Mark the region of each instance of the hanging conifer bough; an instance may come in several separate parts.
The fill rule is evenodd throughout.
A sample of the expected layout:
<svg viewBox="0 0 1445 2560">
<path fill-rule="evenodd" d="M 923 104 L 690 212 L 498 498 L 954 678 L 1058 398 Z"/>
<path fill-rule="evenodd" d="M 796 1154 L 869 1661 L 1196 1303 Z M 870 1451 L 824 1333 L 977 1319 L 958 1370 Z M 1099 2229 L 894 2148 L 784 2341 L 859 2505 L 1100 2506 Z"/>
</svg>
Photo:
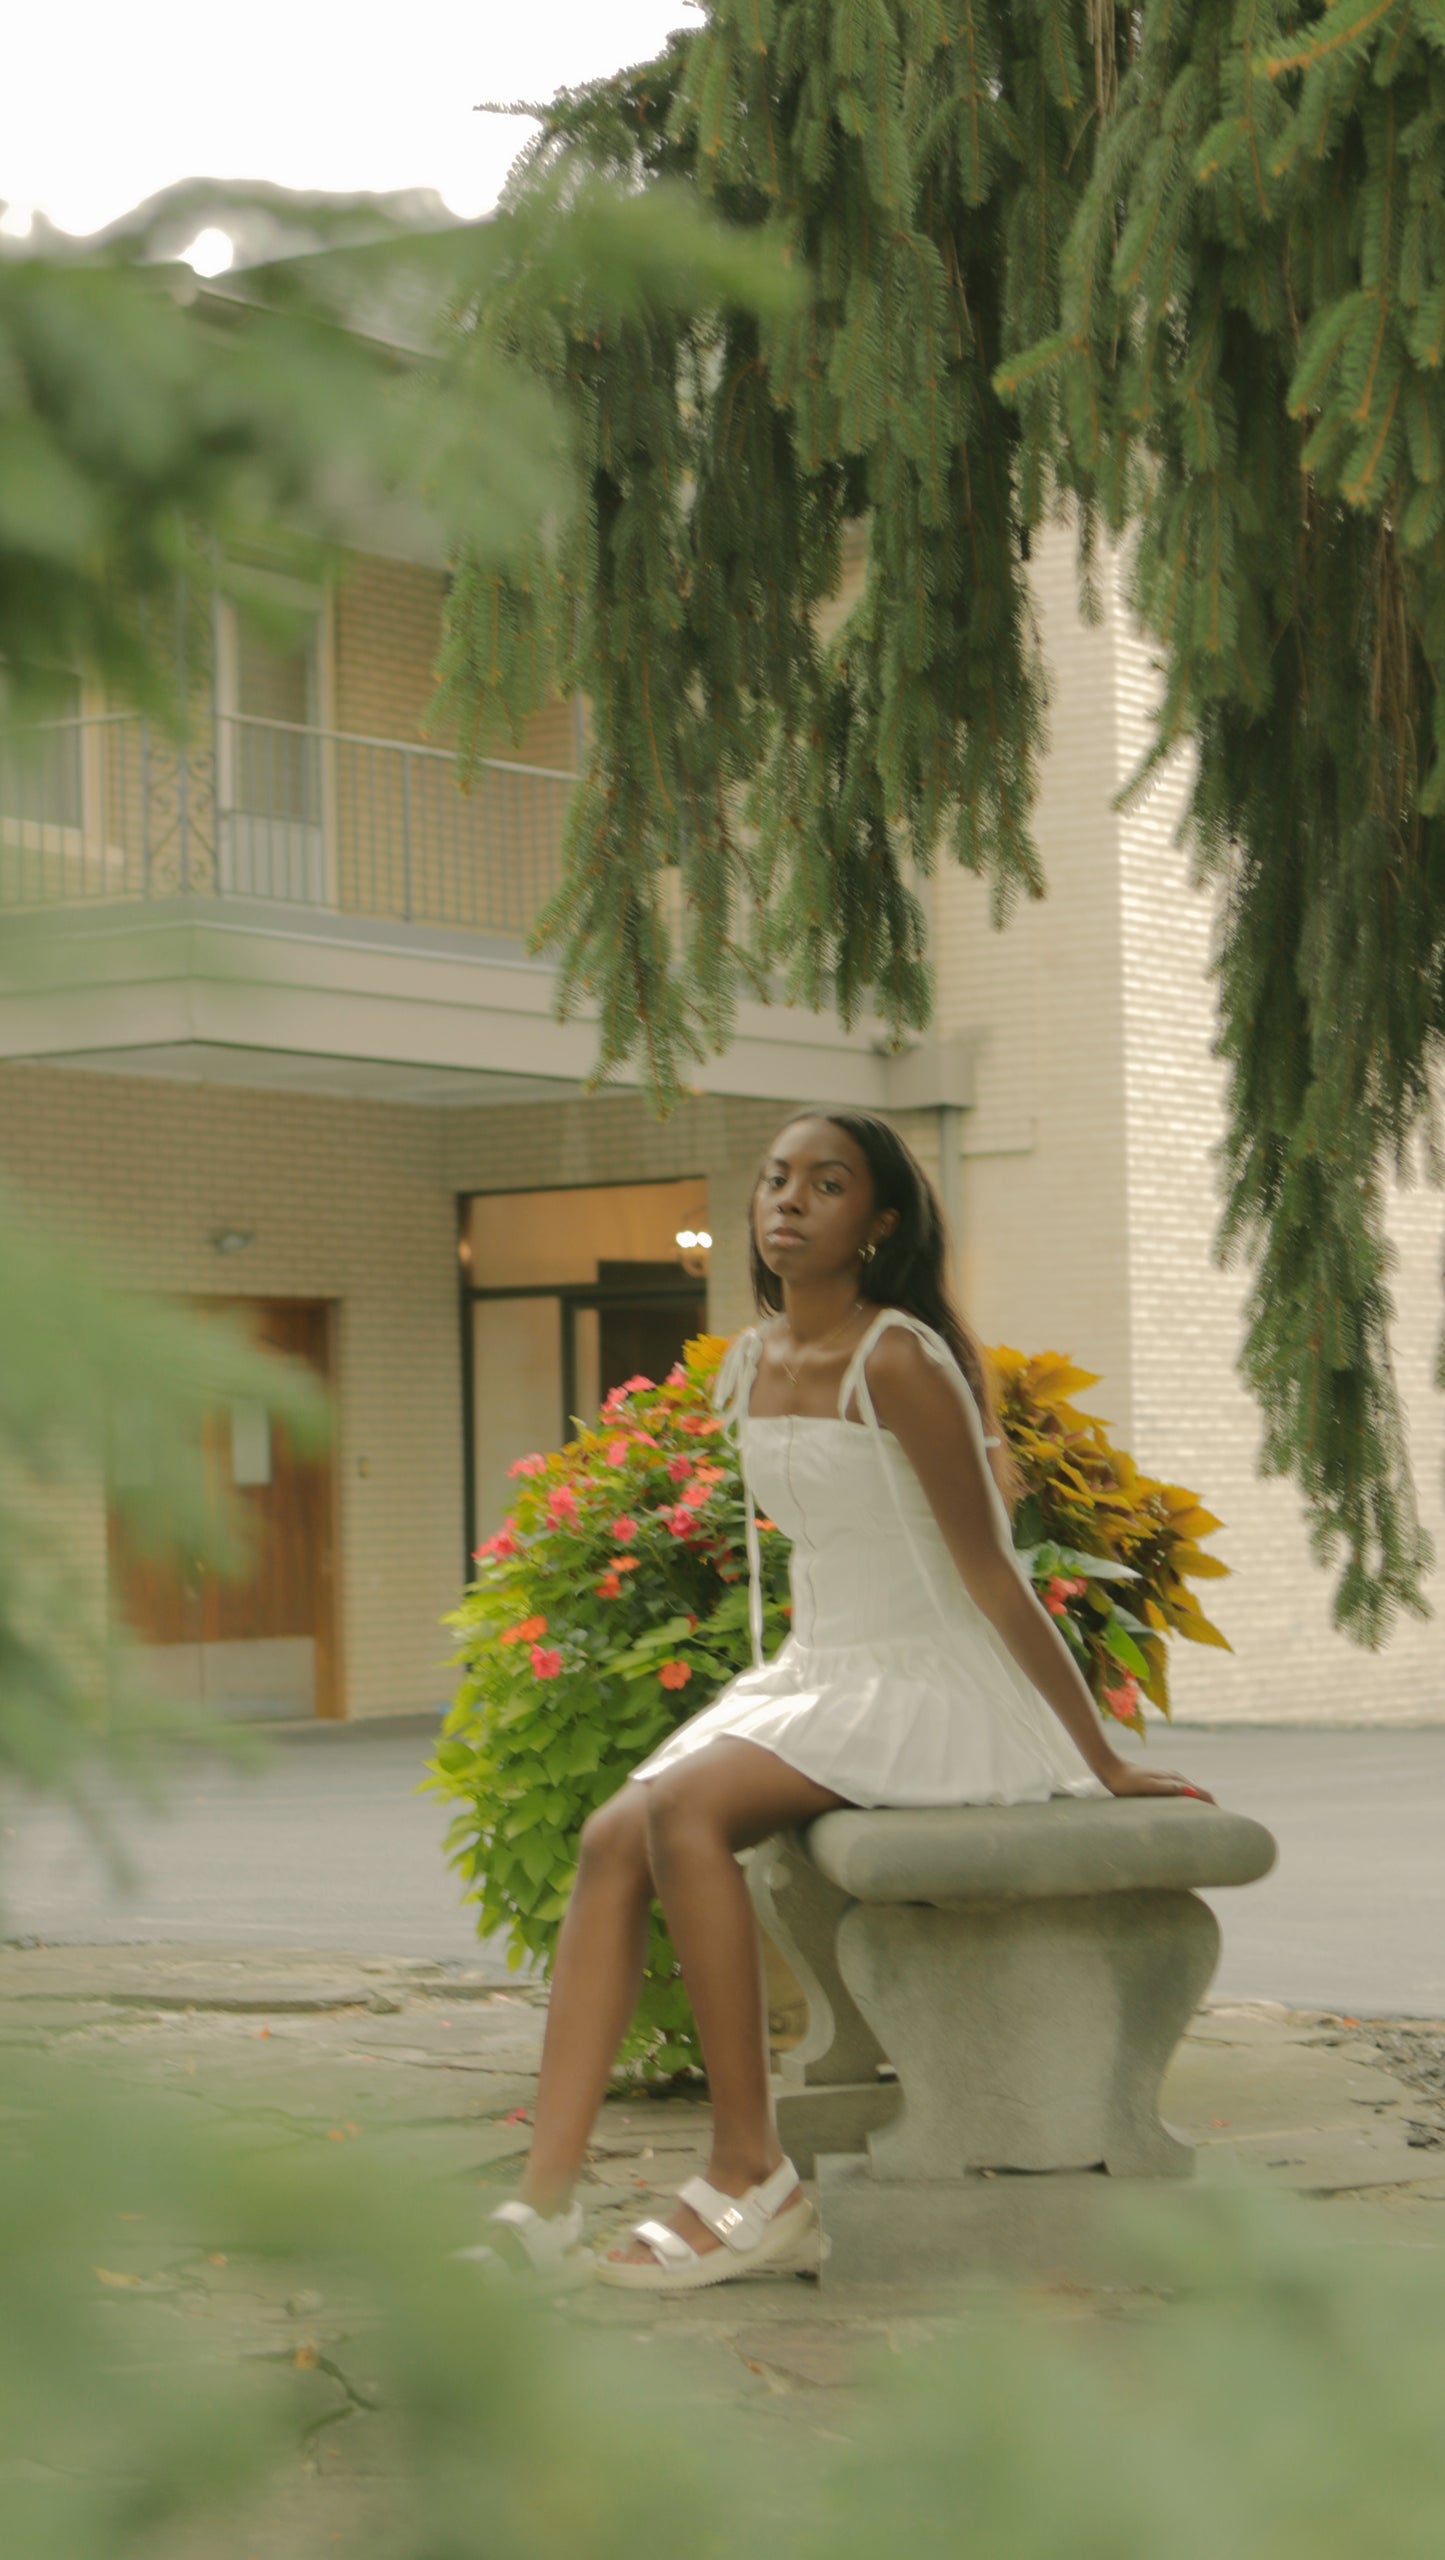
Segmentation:
<svg viewBox="0 0 1445 2560">
<path fill-rule="evenodd" d="M 956 10 L 879 0 L 725 0 L 656 64 L 555 102 L 517 183 L 521 193 L 599 166 L 635 185 L 677 178 L 704 194 L 730 224 L 770 230 L 809 290 L 777 317 L 600 315 L 576 296 L 538 316 L 527 276 L 515 278 L 512 307 L 486 315 L 572 399 L 589 497 L 580 521 L 506 579 L 461 566 L 443 669 L 449 709 L 474 751 L 558 688 L 582 687 L 591 702 L 590 757 L 570 822 L 566 882 L 543 928 L 561 949 L 565 998 L 592 997 L 601 1009 L 601 1071 L 637 1057 L 665 1107 L 692 1059 L 726 1042 L 738 993 L 775 987 L 850 1018 L 871 1002 L 899 1029 L 926 1021 L 930 997 L 924 916 L 910 880 L 944 847 L 991 879 L 1000 920 L 1017 892 L 1043 889 L 1029 827 L 1043 700 L 1019 538 L 1017 419 L 990 389 L 994 366 L 1056 323 L 1059 256 L 1077 193 L 1096 80 L 1083 9 L 978 7 L 968 44 L 948 40 Z M 862 600 L 830 647 L 819 644 L 816 610 L 838 587 L 846 529 L 867 521 L 870 574 Z"/>
<path fill-rule="evenodd" d="M 1389 1347 L 1385 1186 L 1416 1157 L 1439 1175 L 1428 1084 L 1445 1029 L 1445 20 L 1434 0 L 1356 0 L 1326 9 L 1195 0 L 1187 11 L 1150 2 L 1066 252 L 1061 331 L 999 377 L 1027 425 L 1033 473 L 1074 489 L 1117 535 L 1134 528 L 1131 602 L 1161 647 L 1167 678 L 1152 763 L 1187 737 L 1197 748 L 1190 820 L 1200 875 L 1221 884 L 1220 1047 L 1229 1067 L 1228 1188 L 1221 1243 L 1254 1261 L 1243 1369 L 1265 1416 L 1264 1464 L 1300 1481 L 1321 1560 L 1342 1559 L 1334 1614 L 1366 1642 L 1382 1641 L 1399 1607 L 1418 1611 L 1431 1551 L 1417 1518 Z"/>
<path fill-rule="evenodd" d="M 1244 1369 L 1265 1416 L 1264 1464 L 1299 1481 L 1344 1627 L 1378 1644 L 1428 1568 L 1390 1367 L 1384 1195 L 1390 1172 L 1429 1140 L 1429 1074 L 1445 1028 L 1445 35 L 1436 0 L 1293 8 L 1276 0 L 1141 0 L 708 0 L 704 24 L 650 65 L 553 103 L 516 187 L 569 189 L 591 170 L 700 192 L 727 223 L 780 239 L 808 299 L 769 318 L 599 307 L 561 285 L 544 308 L 523 273 L 496 279 L 484 316 L 570 403 L 586 504 L 508 575 L 460 562 L 442 674 L 449 711 L 473 755 L 557 690 L 586 692 L 593 723 L 561 889 L 541 928 L 560 953 L 564 1002 L 598 1004 L 601 1072 L 635 1059 L 665 1109 L 695 1058 L 727 1042 L 738 994 L 755 988 L 916 1028 L 930 1005 L 923 916 L 913 884 L 944 851 L 989 879 L 995 921 L 1043 886 L 1029 828 L 1045 696 L 1026 589 L 1027 532 L 1065 501 L 1078 510 L 1085 589 L 1100 530 L 1126 537 L 1132 602 L 1166 666 L 1156 756 L 1194 741 L 1190 821 L 1202 874 L 1222 882 L 1221 1045 L 1230 1072 L 1229 1187 L 1221 1243 L 1255 1265 Z M 817 635 L 852 526 L 867 540 L 864 592 L 831 641 Z"/>
</svg>

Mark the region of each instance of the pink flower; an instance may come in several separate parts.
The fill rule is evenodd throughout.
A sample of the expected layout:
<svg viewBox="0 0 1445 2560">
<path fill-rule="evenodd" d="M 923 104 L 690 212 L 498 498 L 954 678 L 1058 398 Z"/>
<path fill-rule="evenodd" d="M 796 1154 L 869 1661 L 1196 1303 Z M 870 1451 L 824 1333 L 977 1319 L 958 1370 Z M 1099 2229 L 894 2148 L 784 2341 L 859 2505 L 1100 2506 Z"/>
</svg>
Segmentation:
<svg viewBox="0 0 1445 2560">
<path fill-rule="evenodd" d="M 1046 1586 L 1043 1597 L 1046 1610 L 1053 1616 L 1058 1617 L 1066 1614 L 1067 1602 L 1076 1586 L 1067 1579 L 1056 1575 L 1051 1577 Z"/>
<path fill-rule="evenodd" d="M 704 1506 L 709 1498 L 710 1489 L 707 1484 L 695 1480 L 686 1486 L 681 1497 L 681 1504 L 692 1511 Z"/>
<path fill-rule="evenodd" d="M 610 1525 L 610 1534 L 619 1545 L 629 1545 L 638 1535 L 638 1523 L 626 1515 L 614 1519 Z"/>
<path fill-rule="evenodd" d="M 638 1374 L 626 1381 L 621 1392 L 625 1395 L 638 1391 L 651 1391 L 655 1383 L 645 1376 Z"/>
<path fill-rule="evenodd" d="M 665 1384 L 670 1385 L 679 1385 L 686 1383 L 686 1372 L 683 1364 L 677 1362 L 669 1372 Z"/>
<path fill-rule="evenodd" d="M 545 1456 L 539 1453 L 533 1453 L 519 1458 L 511 1464 L 508 1471 L 510 1478 L 526 1478 L 535 1476 L 545 1471 L 547 1462 Z"/>
<path fill-rule="evenodd" d="M 610 1390 L 603 1402 L 601 1412 L 604 1417 L 613 1417 L 628 1400 L 627 1389 L 620 1387 Z"/>
<path fill-rule="evenodd" d="M 680 1540 L 692 1536 L 698 1526 L 691 1512 L 680 1505 L 670 1511 L 664 1511 L 659 1514 L 673 1537 Z"/>
<path fill-rule="evenodd" d="M 1128 1720 L 1136 1713 L 1139 1690 L 1138 1680 L 1131 1675 L 1115 1687 L 1103 1687 L 1103 1697 L 1112 1714 L 1120 1720 Z"/>
<path fill-rule="evenodd" d="M 518 1543 L 512 1533 L 512 1524 L 510 1520 L 502 1529 L 487 1540 L 474 1552 L 474 1560 L 479 1561 L 489 1558 L 503 1560 L 516 1556 L 521 1551 Z"/>
<path fill-rule="evenodd" d="M 619 1468 L 625 1465 L 630 1444 L 626 1436 L 618 1436 L 609 1441 L 605 1454 L 608 1465 L 614 1468 Z"/>
<path fill-rule="evenodd" d="M 549 1498 L 546 1513 L 547 1522 L 551 1527 L 570 1526 L 576 1523 L 579 1508 L 576 1494 L 567 1486 L 556 1488 Z"/>
<path fill-rule="evenodd" d="M 692 1462 L 684 1456 L 680 1455 L 667 1462 L 667 1474 L 673 1482 L 684 1483 L 692 1473 Z"/>
<path fill-rule="evenodd" d="M 533 1645 L 530 1658 L 533 1672 L 538 1680 L 547 1680 L 557 1677 L 562 1669 L 562 1656 L 559 1649 Z"/>
<path fill-rule="evenodd" d="M 691 1666 L 681 1660 L 673 1658 L 660 1664 L 658 1676 L 661 1684 L 665 1689 L 672 1691 L 680 1690 L 687 1685 L 692 1676 Z"/>
</svg>

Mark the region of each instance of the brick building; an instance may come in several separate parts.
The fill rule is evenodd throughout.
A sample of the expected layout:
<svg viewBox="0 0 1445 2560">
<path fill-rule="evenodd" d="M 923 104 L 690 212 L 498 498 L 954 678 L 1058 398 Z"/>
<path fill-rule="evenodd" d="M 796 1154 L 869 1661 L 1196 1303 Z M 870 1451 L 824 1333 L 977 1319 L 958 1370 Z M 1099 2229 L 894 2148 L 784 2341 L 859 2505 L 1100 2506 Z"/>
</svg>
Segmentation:
<svg viewBox="0 0 1445 2560">
<path fill-rule="evenodd" d="M 525 952 L 524 927 L 553 880 L 580 714 L 559 703 L 465 800 L 423 730 L 444 591 L 436 564 L 361 550 L 331 592 L 276 587 L 294 615 L 290 644 L 264 652 L 219 607 L 195 609 L 182 679 L 197 716 L 188 753 L 81 695 L 35 767 L 0 761 L 0 968 L 0 1171 L 128 1279 L 195 1300 L 241 1302 L 330 1373 L 338 1426 L 323 1484 L 303 1484 L 252 1414 L 217 1418 L 217 1461 L 313 1560 L 309 1593 L 141 1586 L 114 1542 L 99 1484 L 77 1532 L 167 1669 L 236 1711 L 372 1714 L 439 1705 L 448 1689 L 442 1615 L 457 1595 L 468 1539 L 496 1520 L 510 1454 L 548 1440 L 609 1381 L 697 1327 L 730 1330 L 747 1315 L 743 1217 L 759 1150 L 791 1102 L 831 1097 L 889 1110 L 937 1176 L 955 1230 L 962 1294 L 986 1338 L 1067 1350 L 1102 1377 L 1089 1402 L 1145 1467 L 1194 1486 L 1228 1524 L 1216 1543 L 1236 1574 L 1208 1594 L 1234 1654 L 1180 1650 L 1178 1709 L 1192 1718 L 1419 1721 L 1445 1718 L 1445 1652 L 1435 1625 L 1408 1626 L 1374 1659 L 1330 1631 L 1328 1581 L 1311 1562 L 1293 1489 L 1256 1479 L 1257 1417 L 1234 1376 L 1243 1280 L 1213 1265 L 1221 1072 L 1212 1057 L 1211 914 L 1172 843 L 1181 775 L 1128 816 L 1110 806 L 1143 741 L 1152 681 L 1146 652 L 1116 607 L 1088 630 L 1074 611 L 1072 547 L 1061 534 L 1038 545 L 1033 574 L 1054 699 L 1039 828 L 1050 896 L 993 934 L 979 884 L 953 871 L 933 886 L 939 1009 L 935 1036 L 890 1060 L 875 1030 L 747 1005 L 732 1049 L 666 1125 L 625 1085 L 585 1097 L 591 1029 L 552 1020 L 552 967 Z M 1421 1185 L 1394 1201 L 1398 1354 L 1424 1511 L 1441 1542 L 1442 1405 L 1428 1383 L 1440 1308 L 1441 1198 Z"/>
</svg>

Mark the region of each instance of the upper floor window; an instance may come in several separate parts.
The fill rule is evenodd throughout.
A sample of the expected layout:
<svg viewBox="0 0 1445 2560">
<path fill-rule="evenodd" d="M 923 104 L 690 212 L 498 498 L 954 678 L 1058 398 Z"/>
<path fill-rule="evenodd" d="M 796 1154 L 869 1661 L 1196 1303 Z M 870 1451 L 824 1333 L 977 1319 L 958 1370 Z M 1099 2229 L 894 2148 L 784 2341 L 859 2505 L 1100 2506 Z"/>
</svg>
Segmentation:
<svg viewBox="0 0 1445 2560">
<path fill-rule="evenodd" d="M 43 720 L 0 737 L 0 815 L 33 827 L 81 828 L 83 812 L 84 776 L 81 678 L 64 671 L 49 675 L 50 709 Z"/>
<path fill-rule="evenodd" d="M 231 618 L 228 649 L 223 652 L 223 710 L 231 719 L 230 763 L 231 807 L 250 816 L 314 827 L 321 823 L 321 767 L 319 731 L 323 724 L 322 615 L 319 601 L 305 614 L 300 631 L 279 645 L 238 615 Z"/>
</svg>

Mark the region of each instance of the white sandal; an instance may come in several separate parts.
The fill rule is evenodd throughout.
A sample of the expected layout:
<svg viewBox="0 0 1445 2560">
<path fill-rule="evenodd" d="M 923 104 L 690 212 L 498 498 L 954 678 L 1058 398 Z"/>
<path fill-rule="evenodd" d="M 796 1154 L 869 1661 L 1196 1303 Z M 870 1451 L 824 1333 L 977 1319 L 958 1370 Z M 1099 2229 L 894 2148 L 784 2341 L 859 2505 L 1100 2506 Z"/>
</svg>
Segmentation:
<svg viewBox="0 0 1445 2560">
<path fill-rule="evenodd" d="M 595 2259 L 581 2247 L 583 2216 L 581 2204 L 575 2199 L 566 2212 L 547 2218 L 519 2199 L 508 2199 L 493 2211 L 487 2221 L 510 2235 L 511 2245 L 503 2248 L 481 2243 L 453 2252 L 457 2261 L 478 2267 L 487 2278 L 533 2283 L 547 2291 L 562 2291 L 589 2281 L 595 2272 Z"/>
<path fill-rule="evenodd" d="M 799 2182 L 794 2165 L 786 2158 L 771 2176 L 738 2198 L 718 2190 L 700 2176 L 686 2181 L 678 2195 L 723 2244 L 714 2251 L 700 2253 L 680 2234 L 659 2220 L 637 2223 L 630 2235 L 653 2252 L 653 2263 L 620 2261 L 601 2256 L 594 2261 L 597 2280 L 619 2287 L 657 2292 L 691 2291 L 758 2272 L 778 2273 L 816 2270 L 820 2255 L 812 2202 L 801 2196 L 786 2211 L 778 2210 Z"/>
</svg>

